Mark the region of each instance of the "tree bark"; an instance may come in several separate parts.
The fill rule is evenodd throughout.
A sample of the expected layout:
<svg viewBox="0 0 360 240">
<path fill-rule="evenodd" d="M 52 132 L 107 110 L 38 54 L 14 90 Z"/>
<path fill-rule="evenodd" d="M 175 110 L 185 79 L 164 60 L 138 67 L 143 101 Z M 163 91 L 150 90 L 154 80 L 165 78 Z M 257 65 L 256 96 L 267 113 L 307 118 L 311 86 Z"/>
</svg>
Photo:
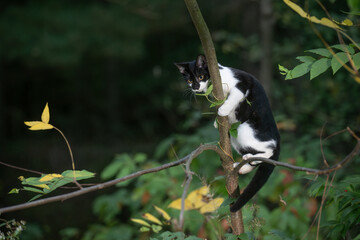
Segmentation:
<svg viewBox="0 0 360 240">
<path fill-rule="evenodd" d="M 206 57 L 213 86 L 213 95 L 217 100 L 224 99 L 224 96 L 215 50 L 211 36 L 207 26 L 203 18 L 196 0 L 184 0 L 190 15 L 200 38 L 204 51 Z M 238 176 L 233 167 L 232 153 L 229 135 L 229 128 L 230 128 L 227 117 L 223 117 L 217 116 L 219 124 L 218 123 L 220 145 L 221 149 L 225 152 L 227 156 L 221 159 L 222 165 L 225 171 L 226 176 L 226 186 L 228 193 L 231 198 L 238 198 L 240 193 L 238 185 Z M 242 214 L 241 210 L 231 214 L 231 223 L 233 234 L 238 235 L 244 232 Z"/>
</svg>

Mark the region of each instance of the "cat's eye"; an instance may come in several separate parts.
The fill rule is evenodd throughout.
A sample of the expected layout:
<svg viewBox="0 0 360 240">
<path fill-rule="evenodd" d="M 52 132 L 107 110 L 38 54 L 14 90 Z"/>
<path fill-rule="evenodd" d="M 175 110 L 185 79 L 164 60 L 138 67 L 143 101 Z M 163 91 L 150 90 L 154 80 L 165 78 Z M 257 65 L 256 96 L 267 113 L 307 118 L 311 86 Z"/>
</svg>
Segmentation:
<svg viewBox="0 0 360 240">
<path fill-rule="evenodd" d="M 198 78 L 200 81 L 204 79 L 204 75 L 200 75 Z"/>
</svg>

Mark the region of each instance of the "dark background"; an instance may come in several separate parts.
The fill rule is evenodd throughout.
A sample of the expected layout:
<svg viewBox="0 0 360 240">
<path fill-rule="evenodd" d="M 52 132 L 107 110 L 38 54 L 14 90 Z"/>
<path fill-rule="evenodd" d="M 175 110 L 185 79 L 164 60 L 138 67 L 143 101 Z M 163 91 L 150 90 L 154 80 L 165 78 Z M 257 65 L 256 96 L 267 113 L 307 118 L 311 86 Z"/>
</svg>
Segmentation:
<svg viewBox="0 0 360 240">
<path fill-rule="evenodd" d="M 166 0 L 99 1 L 52 1 L 23 0 L 19 1 L 0 1 L 0 161 L 10 164 L 47 173 L 61 172 L 72 167 L 66 145 L 60 134 L 54 131 L 28 131 L 23 121 L 38 120 L 47 101 L 50 108 L 50 123 L 62 130 L 70 142 L 78 169 L 85 169 L 98 173 L 109 163 L 116 153 L 141 151 L 153 155 L 155 146 L 163 139 L 173 134 L 195 134 L 199 127 L 213 122 L 213 117 L 200 113 L 208 110 L 203 100 L 185 94 L 186 87 L 172 62 L 192 60 L 202 51 L 199 39 L 183 2 Z M 263 1 L 244 0 L 211 1 L 198 1 L 216 46 L 218 60 L 221 64 L 245 70 L 260 78 L 268 92 L 277 122 L 283 123 L 282 136 L 285 151 L 296 151 L 308 156 L 312 150 L 307 139 L 318 139 L 321 128 L 327 123 L 325 133 L 329 134 L 349 126 L 355 130 L 359 130 L 360 118 L 359 86 L 345 70 L 340 70 L 334 78 L 330 71 L 310 82 L 307 78 L 285 81 L 277 69 L 278 64 L 291 68 L 297 64 L 295 57 L 304 54 L 303 50 L 323 47 L 306 20 L 302 19 L 281 1 L 272 1 L 272 12 Z M 3 215 L 8 219 L 19 218 L 44 225 L 55 239 L 56 231 L 70 225 L 85 227 L 94 217 L 90 210 L 92 201 L 98 192 L 60 203 Z M 0 165 L 0 207 L 27 201 L 31 195 L 24 193 L 17 195 L 7 195 L 8 190 L 21 185 L 17 178 L 21 175 L 27 176 L 31 174 Z M 326 1 L 326 7 L 335 19 L 342 20 L 346 12 L 350 11 L 346 1 Z M 340 137 L 332 149 L 339 153 L 348 153 L 352 146 L 351 138 Z M 319 26 L 324 38 L 331 44 L 338 44 L 336 32 Z M 319 17 L 325 15 L 318 6 L 310 1 L 311 13 Z M 359 42 L 359 30 L 353 26 L 346 32 Z M 284 161 L 291 155 L 284 153 Z M 101 181 L 98 176 L 93 182 Z M 158 159 L 165 162 L 170 159 Z"/>
</svg>

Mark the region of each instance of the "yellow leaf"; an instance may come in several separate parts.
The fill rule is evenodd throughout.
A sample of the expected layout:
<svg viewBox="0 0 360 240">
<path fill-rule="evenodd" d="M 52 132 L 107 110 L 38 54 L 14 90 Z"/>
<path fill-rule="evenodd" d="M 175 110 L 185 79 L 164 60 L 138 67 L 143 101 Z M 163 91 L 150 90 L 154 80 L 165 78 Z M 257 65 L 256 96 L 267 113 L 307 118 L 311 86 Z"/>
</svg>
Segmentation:
<svg viewBox="0 0 360 240">
<path fill-rule="evenodd" d="M 157 218 L 151 214 L 149 213 L 145 213 L 144 215 L 143 213 L 143 218 L 144 218 L 159 225 L 162 225 L 161 221 Z"/>
<path fill-rule="evenodd" d="M 353 26 L 353 22 L 349 19 L 345 19 L 344 22 L 343 20 L 341 24 L 347 26 Z"/>
<path fill-rule="evenodd" d="M 171 218 L 168 213 L 164 210 L 160 208 L 155 205 L 153 205 L 155 209 L 166 221 L 170 221 L 171 219 Z"/>
<path fill-rule="evenodd" d="M 50 181 L 55 178 L 60 178 L 64 177 L 60 174 L 48 174 L 44 176 L 38 181 L 43 182 Z"/>
<path fill-rule="evenodd" d="M 31 130 L 46 130 L 54 128 L 51 124 L 44 123 L 42 122 L 37 122 L 36 124 L 32 124 L 35 122 L 25 122 L 25 124 L 29 126 L 31 125 L 32 126 L 28 129 Z"/>
<path fill-rule="evenodd" d="M 172 208 L 176 209 L 181 210 L 181 200 L 183 199 L 179 198 L 175 200 L 168 205 L 168 208 Z M 191 202 L 186 199 L 185 198 L 184 210 L 189 210 L 193 209 Z"/>
<path fill-rule="evenodd" d="M 34 185 L 34 186 L 45 189 L 50 189 L 48 185 L 44 184 L 40 184 L 38 185 Z"/>
<path fill-rule="evenodd" d="M 193 208 L 200 208 L 207 203 L 203 201 L 204 197 L 209 194 L 210 188 L 207 186 L 205 186 L 191 192 L 186 199 L 187 200 L 191 203 Z"/>
<path fill-rule="evenodd" d="M 36 125 L 43 122 L 39 121 L 25 121 L 24 124 L 30 127 Z"/>
<path fill-rule="evenodd" d="M 301 7 L 289 0 L 283 0 L 285 4 L 286 4 L 297 13 L 302 17 L 305 18 L 314 23 L 320 24 L 334 29 L 342 30 L 343 29 L 336 24 L 336 23 L 329 19 L 324 17 L 320 20 L 316 17 L 315 16 L 311 16 L 302 9 Z"/>
<path fill-rule="evenodd" d="M 21 181 L 23 181 L 24 180 L 24 176 L 20 176 L 17 178 Z"/>
<path fill-rule="evenodd" d="M 216 198 L 214 199 L 200 208 L 200 213 L 205 214 L 203 213 L 208 213 L 213 212 L 218 209 L 223 202 L 225 200 L 222 198 Z"/>
<path fill-rule="evenodd" d="M 131 222 L 132 221 L 139 224 L 149 227 L 151 227 L 150 224 L 145 221 L 141 219 L 139 219 L 131 218 Z"/>
<path fill-rule="evenodd" d="M 49 123 L 50 117 L 48 103 L 46 103 L 46 105 L 41 116 L 41 118 L 42 122 L 47 123 L 45 124 Z"/>
</svg>

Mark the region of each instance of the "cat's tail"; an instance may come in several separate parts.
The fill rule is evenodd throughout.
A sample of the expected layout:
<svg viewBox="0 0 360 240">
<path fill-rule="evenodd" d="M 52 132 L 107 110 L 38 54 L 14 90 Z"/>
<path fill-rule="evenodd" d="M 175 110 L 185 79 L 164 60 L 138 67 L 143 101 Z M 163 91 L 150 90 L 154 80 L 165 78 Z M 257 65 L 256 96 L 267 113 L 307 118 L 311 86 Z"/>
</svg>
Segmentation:
<svg viewBox="0 0 360 240">
<path fill-rule="evenodd" d="M 230 210 L 231 212 L 235 212 L 242 208 L 261 188 L 266 182 L 271 174 L 275 166 L 267 163 L 261 163 L 258 168 L 254 176 L 251 181 L 237 200 L 232 206 L 231 204 Z"/>
</svg>

